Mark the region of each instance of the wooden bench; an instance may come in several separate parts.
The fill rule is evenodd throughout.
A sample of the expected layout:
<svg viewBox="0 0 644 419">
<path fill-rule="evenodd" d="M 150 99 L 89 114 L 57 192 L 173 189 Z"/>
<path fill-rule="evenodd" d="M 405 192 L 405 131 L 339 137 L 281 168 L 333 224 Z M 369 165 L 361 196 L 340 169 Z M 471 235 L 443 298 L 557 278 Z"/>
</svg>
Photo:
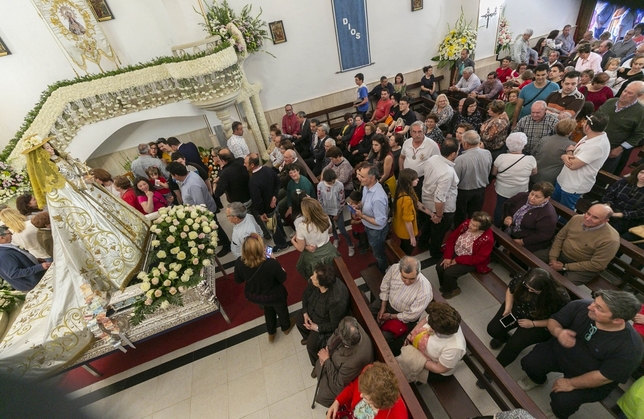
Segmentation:
<svg viewBox="0 0 644 419">
<path fill-rule="evenodd" d="M 319 179 L 314 175 L 312 171 L 309 166 L 305 164 L 306 168 L 306 173 L 302 174 L 304 175 L 311 181 L 315 189 L 316 187 L 317 189 L 317 184 L 319 183 Z M 296 150 L 294 150 L 297 156 L 298 160 L 305 162 L 303 161 L 305 161 L 301 156 Z"/>
<path fill-rule="evenodd" d="M 499 388 L 512 405 L 508 404 L 506 400 L 496 389 L 489 385 L 487 391 L 493 399 L 502 410 L 509 410 L 515 407 L 521 407 L 532 413 L 536 417 L 543 418 L 545 416 L 534 402 L 518 385 L 502 366 L 498 362 L 495 357 L 484 344 L 464 322 L 461 325 L 469 349 L 473 356 L 483 367 L 488 374 L 498 384 Z M 469 397 L 455 378 L 442 383 L 430 383 L 432 390 L 450 417 L 469 417 L 464 411 L 457 411 L 464 408 L 463 404 Z M 372 295 L 377 295 L 382 277 L 380 271 L 374 268 L 369 268 L 361 272 L 366 283 Z M 405 255 L 398 245 L 388 239 L 386 246 L 387 257 L 393 264 Z M 476 377 L 487 383 L 487 381 L 483 376 L 483 372 L 475 363 L 471 357 L 466 355 L 463 360 Z M 437 290 L 433 289 L 434 301 L 446 302 Z M 459 397 L 454 396 L 461 392 Z"/>
<path fill-rule="evenodd" d="M 349 292 L 351 309 L 353 315 L 363 327 L 372 340 L 375 352 L 376 359 L 386 364 L 392 368 L 399 382 L 399 389 L 402 397 L 407 407 L 410 418 L 414 419 L 433 418 L 427 406 L 416 395 L 407 381 L 378 326 L 377 322 L 372 315 L 364 295 L 358 288 L 345 263 L 341 257 L 334 258 L 334 266 L 338 275 L 345 284 Z"/>
<path fill-rule="evenodd" d="M 644 264 L 644 250 L 620 237 L 620 246 L 619 251 L 632 259 L 630 264 L 616 256 L 605 270 L 618 278 L 618 282 L 614 283 L 599 275 L 585 285 L 593 291 L 600 289 L 622 289 L 627 286 L 640 293 L 644 294 L 644 273 L 638 268 Z M 552 203 L 559 216 L 567 220 L 578 213 L 551 199 Z"/>
<path fill-rule="evenodd" d="M 545 263 L 528 251 L 522 246 L 517 245 L 510 236 L 503 232 L 495 226 L 492 227 L 496 241 L 509 251 L 513 255 L 524 262 L 530 267 L 538 267 L 546 270 L 567 289 L 571 299 L 590 299 L 593 298 L 580 288 L 574 285 L 558 272 L 551 268 Z M 616 401 L 624 392 L 620 387 L 616 387 L 608 397 L 600 402 L 605 408 L 615 416 L 618 411 Z"/>
<path fill-rule="evenodd" d="M 451 376 L 448 378 L 438 382 L 430 382 L 429 386 L 450 418 L 465 418 L 475 416 L 479 416 L 481 413 L 455 377 Z M 367 285 L 372 297 L 372 302 L 378 294 L 383 277 L 382 273 L 374 266 L 373 266 L 361 272 L 362 277 Z M 419 398 L 423 399 L 416 385 L 411 386 Z M 438 301 L 436 295 L 441 296 L 435 288 L 433 291 L 434 300 Z M 397 261 L 396 256 L 392 256 L 392 261 Z M 396 254 L 390 252 L 390 256 Z M 388 248 L 391 248 L 388 243 Z"/>
<path fill-rule="evenodd" d="M 597 175 L 595 183 L 590 191 L 586 193 L 579 199 L 578 204 L 579 204 L 578 208 L 583 208 L 585 209 L 596 203 L 601 203 L 603 197 L 612 184 L 619 180 L 621 178 L 606 171 L 600 170 Z"/>
</svg>

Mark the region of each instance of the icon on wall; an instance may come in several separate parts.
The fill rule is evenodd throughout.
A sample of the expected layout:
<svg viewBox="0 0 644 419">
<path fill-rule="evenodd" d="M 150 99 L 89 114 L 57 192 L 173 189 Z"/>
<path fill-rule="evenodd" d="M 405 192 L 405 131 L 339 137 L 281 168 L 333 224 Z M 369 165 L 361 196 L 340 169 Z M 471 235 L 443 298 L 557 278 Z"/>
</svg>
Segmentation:
<svg viewBox="0 0 644 419">
<path fill-rule="evenodd" d="M 424 9 L 423 8 L 423 0 L 412 0 L 411 2 L 412 12 L 416 11 Z"/>
<path fill-rule="evenodd" d="M 274 44 L 278 44 L 286 42 L 287 40 L 284 29 L 283 21 L 279 21 L 269 22 L 269 27 L 271 32 L 271 36 Z"/>
<path fill-rule="evenodd" d="M 88 0 L 96 17 L 99 22 L 106 21 L 114 19 L 114 16 L 110 9 L 105 0 Z"/>
<path fill-rule="evenodd" d="M 2 40 L 1 38 L 0 40 L 0 57 L 10 55 L 11 53 Z"/>
</svg>

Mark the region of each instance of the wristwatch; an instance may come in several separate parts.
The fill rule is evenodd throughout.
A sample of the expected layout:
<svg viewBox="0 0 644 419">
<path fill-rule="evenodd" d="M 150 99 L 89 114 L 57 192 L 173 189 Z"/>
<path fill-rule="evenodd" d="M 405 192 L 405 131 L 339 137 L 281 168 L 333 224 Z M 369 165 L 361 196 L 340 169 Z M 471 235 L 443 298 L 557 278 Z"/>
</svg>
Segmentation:
<svg viewBox="0 0 644 419">
<path fill-rule="evenodd" d="M 567 270 L 566 264 L 563 264 L 563 267 L 562 269 L 565 273 Z"/>
</svg>

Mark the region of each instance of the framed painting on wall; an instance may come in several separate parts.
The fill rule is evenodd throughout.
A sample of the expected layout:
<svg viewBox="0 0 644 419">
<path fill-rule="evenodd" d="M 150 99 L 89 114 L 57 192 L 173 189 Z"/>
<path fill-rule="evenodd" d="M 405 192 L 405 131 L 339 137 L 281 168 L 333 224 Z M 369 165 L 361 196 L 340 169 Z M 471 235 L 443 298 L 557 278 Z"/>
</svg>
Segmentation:
<svg viewBox="0 0 644 419">
<path fill-rule="evenodd" d="M 0 38 L 0 57 L 9 55 L 11 54 L 9 50 L 6 46 L 4 42 Z"/>
<path fill-rule="evenodd" d="M 96 17 L 99 22 L 106 21 L 114 19 L 114 16 L 110 9 L 105 0 L 88 0 Z"/>
<path fill-rule="evenodd" d="M 271 32 L 271 36 L 274 44 L 278 44 L 286 42 L 287 40 L 284 29 L 283 21 L 279 21 L 269 22 L 269 27 Z"/>
<path fill-rule="evenodd" d="M 411 2 L 412 12 L 416 11 L 424 9 L 423 8 L 423 0 L 411 0 Z"/>
</svg>

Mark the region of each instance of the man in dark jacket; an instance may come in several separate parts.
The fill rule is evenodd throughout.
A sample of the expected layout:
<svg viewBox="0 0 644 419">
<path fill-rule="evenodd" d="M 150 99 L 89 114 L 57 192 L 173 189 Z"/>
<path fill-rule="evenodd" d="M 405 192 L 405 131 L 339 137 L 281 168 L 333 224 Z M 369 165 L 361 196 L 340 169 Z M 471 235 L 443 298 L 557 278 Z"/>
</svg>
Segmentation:
<svg viewBox="0 0 644 419">
<path fill-rule="evenodd" d="M 11 244 L 12 238 L 12 234 L 6 226 L 0 226 L 0 276 L 13 287 L 17 291 L 27 292 L 33 289 L 40 281 L 51 264 L 50 262 L 41 261 L 37 259 L 27 251 L 22 250 Z"/>
<path fill-rule="evenodd" d="M 327 346 L 318 352 L 318 361 L 315 365 L 315 372 L 319 381 L 319 390 L 315 397 L 316 402 L 326 407 L 330 406 L 341 391 L 358 376 L 364 367 L 374 361 L 373 345 L 368 335 L 354 317 L 348 316 L 341 320 L 337 328 L 328 340 Z"/>
<path fill-rule="evenodd" d="M 262 165 L 258 153 L 252 153 L 244 158 L 244 164 L 250 174 L 249 189 L 252 202 L 251 210 L 253 215 L 265 234 L 265 237 L 270 237 L 266 224 L 269 220 L 277 211 L 277 197 L 280 187 L 279 179 L 274 170 Z M 275 230 L 273 238 L 275 243 L 273 250 L 274 254 L 289 247 L 279 214 L 277 217 Z"/>
<path fill-rule="evenodd" d="M 249 182 L 250 178 L 248 170 L 244 166 L 242 159 L 236 159 L 229 149 L 225 148 L 219 151 L 218 156 L 221 162 L 222 167 L 220 171 L 218 179 L 214 185 L 214 191 L 213 195 L 216 200 L 225 194 L 228 202 L 242 202 L 247 208 L 250 208 L 250 201 Z"/>
</svg>

